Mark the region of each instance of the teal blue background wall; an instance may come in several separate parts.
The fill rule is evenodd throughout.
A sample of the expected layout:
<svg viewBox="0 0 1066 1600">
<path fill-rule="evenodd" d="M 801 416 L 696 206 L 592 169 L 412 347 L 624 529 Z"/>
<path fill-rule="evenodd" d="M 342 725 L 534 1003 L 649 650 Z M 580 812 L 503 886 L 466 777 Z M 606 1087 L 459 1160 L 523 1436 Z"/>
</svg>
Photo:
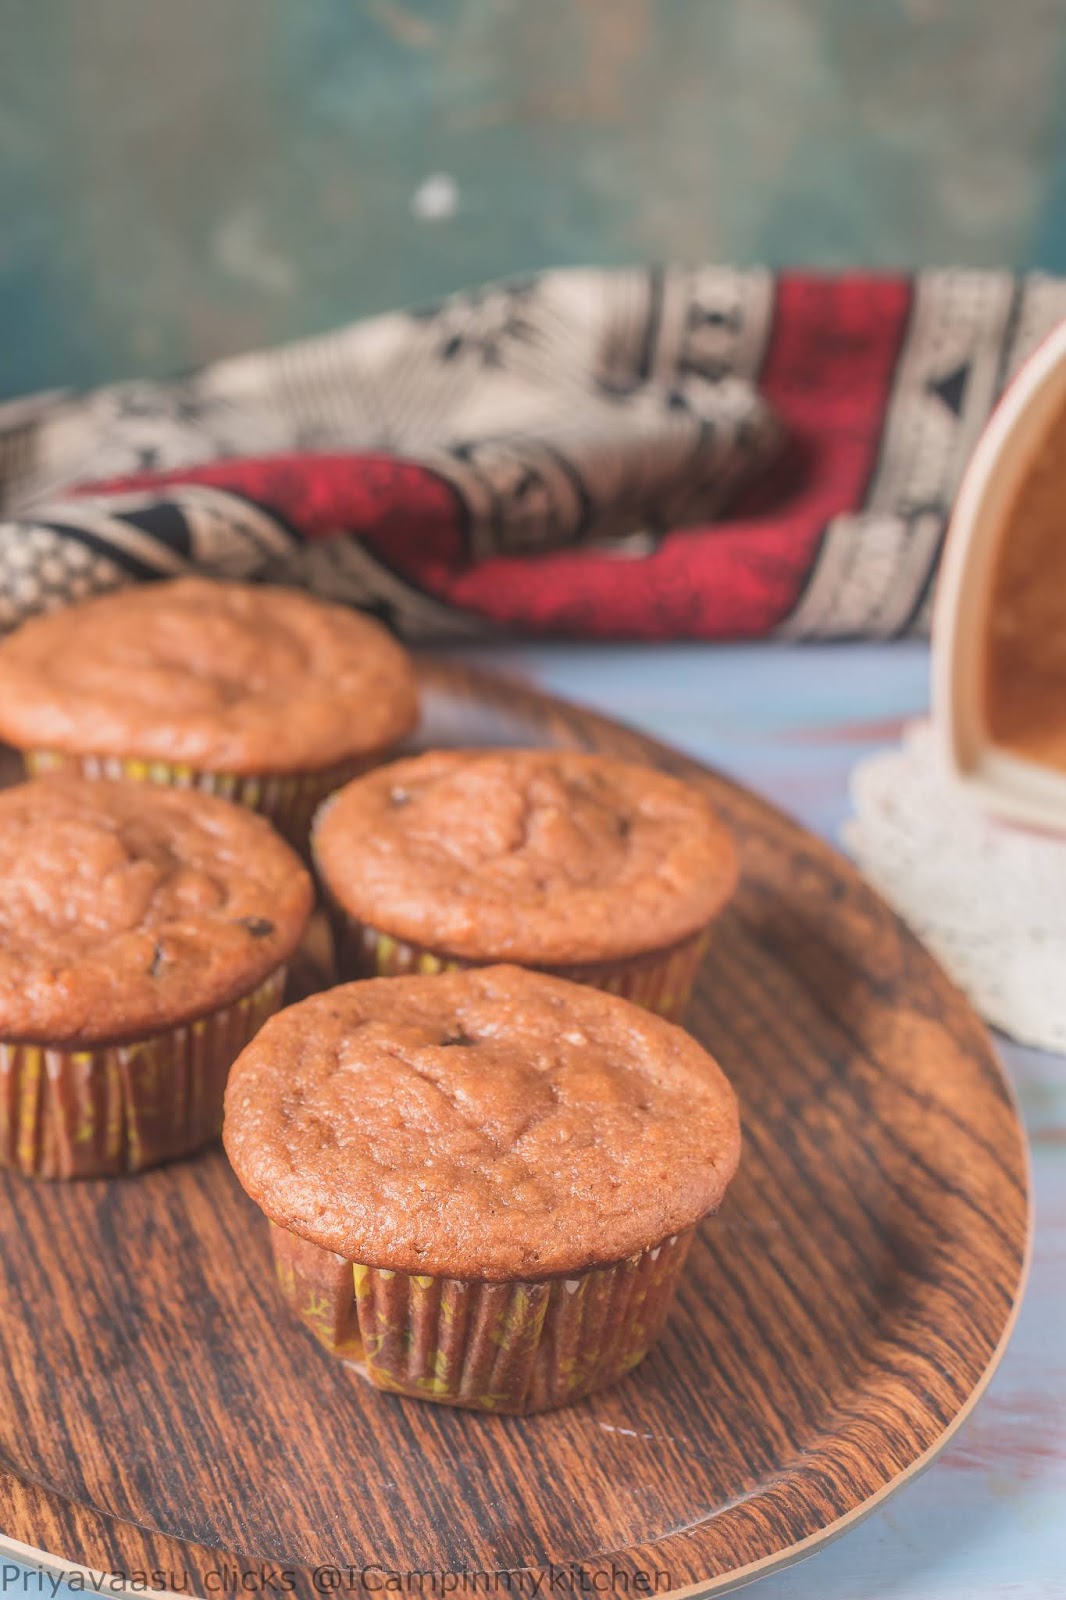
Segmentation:
<svg viewBox="0 0 1066 1600">
<path fill-rule="evenodd" d="M 0 395 L 126 375 L 165 373 L 492 277 L 560 263 L 619 263 L 669 257 L 891 267 L 933 262 L 1066 268 L 1066 4 L 1061 0 L 0 0 Z"/>
</svg>

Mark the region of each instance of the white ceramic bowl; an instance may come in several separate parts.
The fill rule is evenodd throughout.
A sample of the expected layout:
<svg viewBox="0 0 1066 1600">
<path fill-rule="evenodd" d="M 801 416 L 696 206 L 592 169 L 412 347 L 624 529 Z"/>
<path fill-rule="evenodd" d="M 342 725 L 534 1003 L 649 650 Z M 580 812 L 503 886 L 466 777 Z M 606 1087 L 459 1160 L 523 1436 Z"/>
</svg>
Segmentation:
<svg viewBox="0 0 1066 1600">
<path fill-rule="evenodd" d="M 950 769 L 988 809 L 1013 822 L 1066 831 L 1066 775 L 997 747 L 990 739 L 984 718 L 983 681 L 997 553 L 1020 489 L 1055 419 L 1066 411 L 1066 325 L 1061 323 L 1018 372 L 983 432 L 961 484 L 949 528 L 938 585 L 933 623 L 933 716 Z M 1064 464 L 1064 504 L 1066 508 L 1066 460 Z"/>
</svg>

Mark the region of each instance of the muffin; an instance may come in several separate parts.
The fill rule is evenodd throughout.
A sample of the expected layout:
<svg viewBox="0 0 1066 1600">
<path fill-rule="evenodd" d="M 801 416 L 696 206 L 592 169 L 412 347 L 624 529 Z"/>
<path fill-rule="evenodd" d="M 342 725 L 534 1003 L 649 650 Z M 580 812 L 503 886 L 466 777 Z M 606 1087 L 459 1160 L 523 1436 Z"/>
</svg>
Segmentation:
<svg viewBox="0 0 1066 1600">
<path fill-rule="evenodd" d="M 736 1098 L 717 1065 L 686 1032 L 619 998 L 518 967 L 497 967 L 351 984 L 317 995 L 274 1016 L 236 1061 L 226 1093 L 224 1144 L 239 1181 L 270 1220 L 278 1277 L 284 1297 L 331 1352 L 356 1363 L 379 1388 L 441 1403 L 502 1412 L 530 1412 L 564 1404 L 620 1378 L 641 1361 L 661 1331 L 696 1225 L 718 1206 L 737 1165 L 740 1141 Z"/>
<path fill-rule="evenodd" d="M 32 775 L 69 767 L 88 777 L 128 777 L 214 793 L 265 814 L 298 848 L 305 849 L 312 815 L 327 794 L 386 754 L 413 726 L 417 713 L 415 680 L 408 656 L 380 625 L 354 611 L 294 590 L 190 578 L 127 588 L 27 622 L 0 645 L 0 738 L 21 750 Z"/>
<path fill-rule="evenodd" d="M 733 890 L 738 869 L 732 839 L 701 792 L 657 770 L 595 755 L 555 750 L 440 751 L 391 764 L 351 783 L 322 808 L 313 828 L 313 855 L 331 912 L 339 975 L 345 979 L 427 972 L 502 961 L 520 963 L 615 992 L 672 1018 L 682 1014 L 706 946 L 710 922 Z"/>
<path fill-rule="evenodd" d="M 62 1178 L 126 1173 L 193 1150 L 219 1134 L 225 1078 L 233 1059 L 281 1001 L 286 961 L 302 934 L 312 903 L 311 880 L 297 857 L 264 820 L 214 797 L 128 782 L 58 777 L 26 783 L 0 795 L 0 1162 L 31 1175 Z"/>
</svg>

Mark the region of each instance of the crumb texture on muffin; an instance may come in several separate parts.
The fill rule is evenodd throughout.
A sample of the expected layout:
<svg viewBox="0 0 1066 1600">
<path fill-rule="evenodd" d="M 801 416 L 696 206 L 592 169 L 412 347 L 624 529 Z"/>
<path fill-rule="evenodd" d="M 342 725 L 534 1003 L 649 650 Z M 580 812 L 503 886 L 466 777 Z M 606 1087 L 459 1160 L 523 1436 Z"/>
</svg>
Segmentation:
<svg viewBox="0 0 1066 1600">
<path fill-rule="evenodd" d="M 247 992 L 287 959 L 301 936 L 312 906 L 311 882 L 299 859 L 262 818 L 213 797 L 132 782 L 105 782 L 63 777 L 39 780 L 0 792 L 0 1038 L 61 1045 L 139 1037 L 205 1013 Z"/>
<path fill-rule="evenodd" d="M 478 1280 L 538 1279 L 614 1262 L 661 1243 L 717 1207 L 738 1163 L 739 1125 L 735 1096 L 717 1064 L 688 1034 L 614 996 L 514 967 L 489 967 L 432 977 L 376 980 L 342 986 L 292 1006 L 269 1021 L 237 1060 L 227 1088 L 224 1142 L 239 1181 L 271 1220 L 325 1249 L 370 1267 Z"/>
<path fill-rule="evenodd" d="M 544 965 L 591 962 L 668 946 L 693 934 L 713 917 L 734 887 L 738 867 L 732 838 L 701 791 L 657 770 L 597 755 L 548 750 L 438 751 L 394 763 L 356 780 L 325 805 L 314 833 L 314 853 L 330 893 L 350 916 L 403 940 L 470 960 L 504 959 Z"/>
<path fill-rule="evenodd" d="M 386 748 L 409 732 L 417 716 L 416 686 L 408 655 L 379 624 L 353 610 L 295 590 L 191 578 L 134 586 L 28 622 L 0 644 L 0 736 L 18 747 L 187 762 L 210 771 L 263 772 L 308 770 Z"/>
</svg>

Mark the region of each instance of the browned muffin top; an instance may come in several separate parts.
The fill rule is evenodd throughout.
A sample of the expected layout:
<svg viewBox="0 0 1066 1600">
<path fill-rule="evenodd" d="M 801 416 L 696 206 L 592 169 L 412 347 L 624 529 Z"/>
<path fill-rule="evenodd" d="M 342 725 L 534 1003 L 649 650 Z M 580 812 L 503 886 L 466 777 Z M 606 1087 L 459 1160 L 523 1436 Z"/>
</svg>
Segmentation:
<svg viewBox="0 0 1066 1600">
<path fill-rule="evenodd" d="M 670 945 L 705 925 L 733 889 L 737 869 L 733 842 L 701 792 L 656 770 L 608 758 L 571 752 L 497 750 L 482 752 L 436 752 L 392 764 L 351 783 L 326 805 L 315 826 L 314 853 L 331 893 L 351 915 L 391 935 L 471 960 L 507 959 L 549 966 L 621 957 Z"/>
<path fill-rule="evenodd" d="M 127 588 L 28 622 L 0 644 L 0 737 L 20 748 L 150 758 L 191 764 L 213 772 L 290 772 L 322 767 L 388 746 L 408 732 L 416 720 L 416 689 L 409 657 L 379 624 L 351 610 L 290 589 L 189 578 Z"/>
<path fill-rule="evenodd" d="M 227 1089 L 224 1143 L 242 1186 L 274 1222 L 355 1262 L 407 1272 L 491 1280 L 551 1276 L 621 1259 L 661 1242 L 717 1207 L 739 1161 L 739 1126 L 735 1096 L 714 1060 L 685 1032 L 612 995 L 524 969 L 500 966 L 421 977 L 356 982 L 315 996 L 273 1017 L 237 1060 Z"/>
<path fill-rule="evenodd" d="M 288 957 L 301 935 L 312 905 L 311 883 L 298 858 L 263 819 L 217 798 L 144 783 L 95 781 L 62 777 L 31 782 L 0 793 L 0 1038 L 67 1045 L 137 1037 L 204 1014 L 249 990 Z"/>
</svg>

